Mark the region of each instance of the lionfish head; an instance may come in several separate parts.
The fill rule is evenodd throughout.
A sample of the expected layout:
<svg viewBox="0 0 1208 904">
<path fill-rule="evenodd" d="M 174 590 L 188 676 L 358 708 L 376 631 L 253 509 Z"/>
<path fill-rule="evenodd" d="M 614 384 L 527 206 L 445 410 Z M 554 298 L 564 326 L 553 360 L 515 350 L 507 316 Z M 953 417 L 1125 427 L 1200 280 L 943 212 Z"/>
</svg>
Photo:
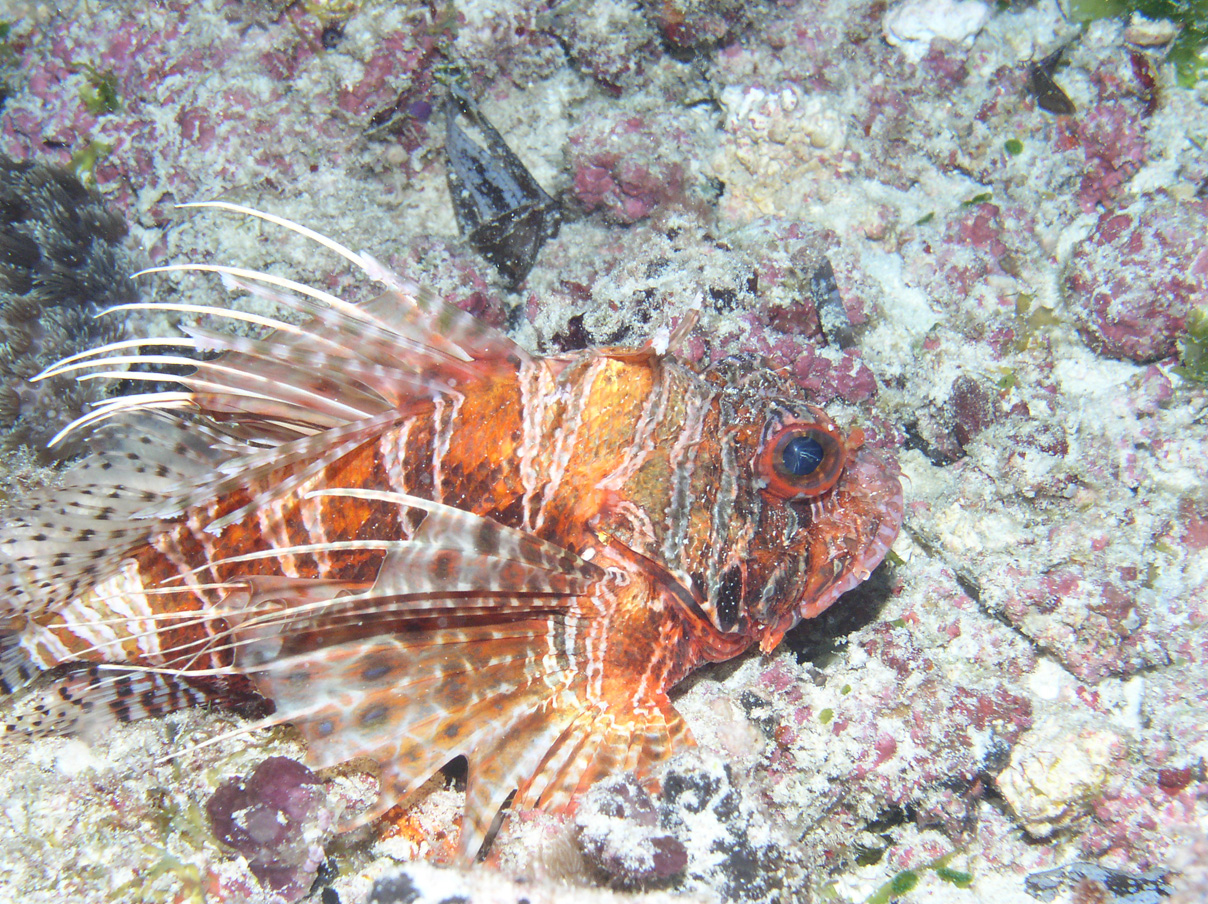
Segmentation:
<svg viewBox="0 0 1208 904">
<path fill-rule="evenodd" d="M 721 389 L 723 437 L 718 444 L 718 455 L 732 463 L 733 485 L 717 490 L 734 494 L 723 524 L 714 526 L 730 539 L 725 558 L 712 570 L 717 578 L 705 581 L 705 613 L 722 634 L 740 633 L 769 652 L 798 620 L 818 615 L 844 593 L 866 579 L 886 555 L 899 530 L 903 514 L 903 497 L 896 462 L 867 447 L 862 429 L 842 430 L 823 409 L 802 399 L 800 387 L 785 375 L 740 359 L 728 359 L 713 366 L 705 377 Z"/>
</svg>

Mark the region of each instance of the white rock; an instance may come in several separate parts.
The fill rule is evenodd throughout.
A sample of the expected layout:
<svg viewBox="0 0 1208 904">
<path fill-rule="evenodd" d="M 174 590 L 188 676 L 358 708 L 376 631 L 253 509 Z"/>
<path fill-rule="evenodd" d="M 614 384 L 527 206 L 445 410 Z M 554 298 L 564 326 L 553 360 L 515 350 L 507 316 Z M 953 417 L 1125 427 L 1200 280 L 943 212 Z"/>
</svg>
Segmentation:
<svg viewBox="0 0 1208 904">
<path fill-rule="evenodd" d="M 1139 13 L 1134 14 L 1124 32 L 1124 40 L 1128 43 L 1138 46 L 1147 47 L 1155 47 L 1165 45 L 1174 39 L 1178 33 L 1178 28 L 1174 22 L 1162 19 L 1152 20 L 1147 18 Z"/>
<path fill-rule="evenodd" d="M 943 38 L 954 43 L 968 45 L 986 23 L 990 12 L 989 4 L 980 0 L 905 0 L 886 13 L 882 25 L 884 37 L 888 43 L 899 48 L 913 62 L 918 62 L 926 53 L 933 38 Z"/>
<path fill-rule="evenodd" d="M 1035 838 L 1046 838 L 1059 828 L 1081 817 L 1099 794 L 1117 760 L 1125 754 L 1125 739 L 1106 726 L 1087 722 L 1071 724 L 1069 719 L 1052 717 L 1040 722 L 1022 737 L 1013 750 L 1010 763 L 997 780 L 999 788 L 1029 834 Z"/>
</svg>

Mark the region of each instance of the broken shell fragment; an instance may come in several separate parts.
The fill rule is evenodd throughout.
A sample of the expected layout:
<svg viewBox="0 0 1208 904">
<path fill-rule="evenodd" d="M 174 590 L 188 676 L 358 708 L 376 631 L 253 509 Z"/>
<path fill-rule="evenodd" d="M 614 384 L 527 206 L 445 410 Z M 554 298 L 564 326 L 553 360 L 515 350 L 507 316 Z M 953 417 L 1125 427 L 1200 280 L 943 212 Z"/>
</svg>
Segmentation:
<svg viewBox="0 0 1208 904">
<path fill-rule="evenodd" d="M 522 282 L 529 272 L 542 245 L 558 231 L 562 217 L 559 203 L 544 191 L 490 123 L 483 117 L 470 97 L 460 88 L 452 86 L 446 113 L 446 153 L 448 161 L 448 181 L 459 229 L 477 251 L 498 269 L 512 287 Z"/>
</svg>

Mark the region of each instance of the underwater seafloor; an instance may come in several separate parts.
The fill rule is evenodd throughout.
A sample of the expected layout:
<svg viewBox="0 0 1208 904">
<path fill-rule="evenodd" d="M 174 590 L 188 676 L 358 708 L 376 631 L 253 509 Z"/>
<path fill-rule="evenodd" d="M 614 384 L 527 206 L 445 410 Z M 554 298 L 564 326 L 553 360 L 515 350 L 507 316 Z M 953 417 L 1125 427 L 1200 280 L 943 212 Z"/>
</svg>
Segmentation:
<svg viewBox="0 0 1208 904">
<path fill-rule="evenodd" d="M 271 848 L 245 856 L 217 842 L 205 808 L 218 786 L 274 756 L 303 757 L 287 729 L 162 757 L 238 726 L 236 716 L 187 711 L 89 738 L 7 739 L 0 748 L 0 899 L 29 903 L 319 900 L 323 902 L 530 901 L 1152 902 L 1208 900 L 1208 393 L 1193 311 L 1208 304 L 1208 95 L 1178 85 L 1164 54 L 1173 29 L 1141 20 L 1070 23 L 1056 3 L 835 0 L 746 4 L 737 0 L 583 0 L 552 4 L 272 2 L 43 3 L 2 0 L 0 153 L 74 168 L 129 225 L 128 247 L 140 262 L 221 262 L 269 270 L 356 295 L 343 262 L 257 222 L 173 205 L 218 198 L 287 216 L 371 254 L 540 351 L 640 342 L 700 306 L 684 355 L 702 360 L 752 350 L 789 369 L 836 418 L 898 455 L 907 489 L 907 519 L 890 561 L 822 617 L 793 631 L 773 655 L 750 654 L 693 676 L 675 698 L 701 745 L 666 768 L 663 797 L 626 819 L 624 783 L 604 788 L 577 822 L 521 813 L 504 824 L 488 862 L 464 873 L 422 862 L 450 851 L 460 792 L 442 778 L 386 828 L 337 839 L 329 822 L 373 793 L 364 771 L 322 776 Z M 445 176 L 443 85 L 455 67 L 482 111 L 567 215 L 516 291 L 459 236 Z M 216 282 L 193 274 L 141 279 L 143 298 L 206 303 L 230 297 Z M 9 444 L 1 490 L 10 503 L 45 474 L 19 436 Z M 843 307 L 814 285 L 830 264 Z"/>
</svg>

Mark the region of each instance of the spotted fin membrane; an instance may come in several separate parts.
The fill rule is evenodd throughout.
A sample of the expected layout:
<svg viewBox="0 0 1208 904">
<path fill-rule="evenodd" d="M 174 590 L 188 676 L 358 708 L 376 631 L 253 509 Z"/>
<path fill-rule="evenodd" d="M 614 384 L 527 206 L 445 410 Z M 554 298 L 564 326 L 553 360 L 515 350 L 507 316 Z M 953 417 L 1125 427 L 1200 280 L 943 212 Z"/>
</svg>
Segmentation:
<svg viewBox="0 0 1208 904">
<path fill-rule="evenodd" d="M 310 742 L 312 765 L 322 767 L 369 755 L 381 765 L 380 804 L 356 820 L 365 823 L 422 785 L 434 771 L 459 754 L 471 761 L 461 848 L 467 857 L 480 848 L 496 813 L 516 788 L 518 805 L 564 806 L 594 779 L 645 754 L 659 757 L 687 741 L 682 722 L 659 689 L 621 709 L 584 696 L 587 644 L 599 641 L 599 606 L 592 597 L 604 571 L 531 533 L 422 497 L 338 484 L 372 462 L 357 457 L 388 429 L 457 399 L 494 367 L 513 373 L 532 359 L 508 339 L 382 270 L 373 260 L 321 239 L 388 287 L 379 298 L 360 308 L 292 281 L 231 267 L 191 265 L 158 269 L 216 272 L 227 282 L 311 317 L 301 326 L 219 308 L 171 304 L 121 305 L 232 318 L 276 329 L 264 339 L 246 339 L 190 326 L 184 339 L 116 342 L 59 363 L 42 377 L 80 370 L 95 378 L 163 380 L 159 373 L 125 369 L 142 365 L 194 364 L 181 389 L 108 399 L 63 431 L 89 430 L 96 451 L 69 471 L 59 487 L 35 495 L 0 534 L 0 606 L 23 630 L 5 636 L 4 678 L 8 691 L 39 689 L 5 719 L 9 734 L 84 732 L 202 702 L 228 704 L 254 694 L 272 701 L 276 711 L 234 733 L 290 722 Z M 379 524 L 379 534 L 346 531 L 339 537 L 292 537 L 296 523 Z M 201 204 L 260 217 L 315 238 L 309 230 L 236 205 Z M 288 558 L 310 564 L 292 577 L 259 566 Z M 242 543 L 255 525 L 280 538 L 264 545 Z M 175 347 L 222 355 L 201 362 L 169 353 Z"/>
</svg>

